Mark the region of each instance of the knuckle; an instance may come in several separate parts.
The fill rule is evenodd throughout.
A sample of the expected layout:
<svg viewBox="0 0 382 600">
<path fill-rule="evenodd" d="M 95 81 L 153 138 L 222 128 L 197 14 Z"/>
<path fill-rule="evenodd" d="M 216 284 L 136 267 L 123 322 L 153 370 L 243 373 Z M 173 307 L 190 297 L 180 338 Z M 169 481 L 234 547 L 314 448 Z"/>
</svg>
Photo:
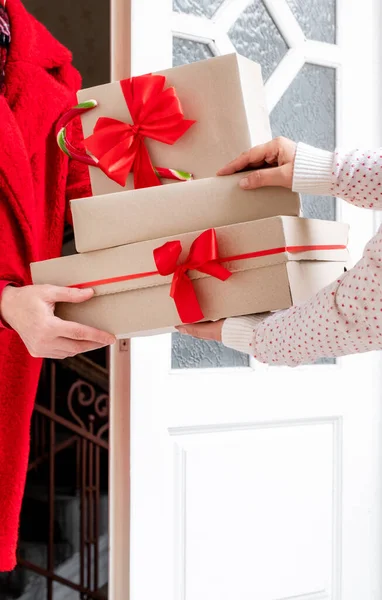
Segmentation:
<svg viewBox="0 0 382 600">
<path fill-rule="evenodd" d="M 252 172 L 249 177 L 250 183 L 251 185 L 255 185 L 256 186 L 261 184 L 263 180 L 263 174 L 261 170 L 257 170 L 257 171 Z"/>
<path fill-rule="evenodd" d="M 70 302 L 70 301 L 76 297 L 76 289 L 67 287 L 63 289 L 62 292 L 64 295 L 66 300 Z"/>
<path fill-rule="evenodd" d="M 287 141 L 285 137 L 281 136 L 279 136 L 275 139 L 276 145 L 279 149 L 280 149 L 284 148 Z"/>
<path fill-rule="evenodd" d="M 85 332 L 84 331 L 82 327 L 78 326 L 74 328 L 72 334 L 72 338 L 75 340 L 82 340 L 84 337 Z"/>
<path fill-rule="evenodd" d="M 49 297 L 53 294 L 55 287 L 49 284 L 44 284 L 42 285 L 41 286 L 41 290 L 44 296 L 45 297 Z"/>
<path fill-rule="evenodd" d="M 240 158 L 240 162 L 243 163 L 248 164 L 251 160 L 252 152 L 252 148 L 251 150 L 247 150 L 242 153 L 239 158 Z"/>
</svg>

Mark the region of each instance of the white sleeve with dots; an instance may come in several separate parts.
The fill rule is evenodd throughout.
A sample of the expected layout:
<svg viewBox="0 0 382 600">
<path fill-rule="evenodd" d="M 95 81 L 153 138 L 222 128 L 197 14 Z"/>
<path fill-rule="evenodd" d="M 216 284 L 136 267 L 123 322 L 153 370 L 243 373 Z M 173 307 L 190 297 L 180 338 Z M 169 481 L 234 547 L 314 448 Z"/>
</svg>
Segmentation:
<svg viewBox="0 0 382 600">
<path fill-rule="evenodd" d="M 223 342 L 229 346 L 252 355 L 261 362 L 272 364 L 295 366 L 325 357 L 335 357 L 372 350 L 382 349 L 382 227 L 367 245 L 362 258 L 356 266 L 304 304 L 269 316 L 226 319 L 223 328 Z M 329 153 L 299 143 L 296 156 L 293 186 L 294 191 L 338 196 L 363 208 L 382 209 L 382 150 L 342 152 Z"/>
</svg>

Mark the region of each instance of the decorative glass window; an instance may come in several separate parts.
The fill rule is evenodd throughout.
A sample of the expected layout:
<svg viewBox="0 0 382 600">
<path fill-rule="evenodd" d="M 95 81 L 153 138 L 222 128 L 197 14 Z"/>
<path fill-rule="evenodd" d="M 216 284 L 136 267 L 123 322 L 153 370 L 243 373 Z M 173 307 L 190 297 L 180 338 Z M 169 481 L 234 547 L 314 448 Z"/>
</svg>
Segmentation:
<svg viewBox="0 0 382 600">
<path fill-rule="evenodd" d="M 325 149 L 333 150 L 336 142 L 336 5 L 335 0 L 281 0 L 276 3 L 265 0 L 253 0 L 246 3 L 241 0 L 174 0 L 174 20 L 173 65 L 179 65 L 235 51 L 261 64 L 271 112 L 272 131 L 274 136 L 281 135 Z M 213 342 L 206 342 L 174 334 L 172 352 L 172 368 L 245 367 L 249 366 L 249 358 Z M 303 216 L 332 220 L 336 218 L 334 199 L 312 196 L 302 196 Z M 328 66 L 328 54 L 333 53 L 332 66 Z M 199 22 L 201 35 L 197 35 Z"/>
</svg>

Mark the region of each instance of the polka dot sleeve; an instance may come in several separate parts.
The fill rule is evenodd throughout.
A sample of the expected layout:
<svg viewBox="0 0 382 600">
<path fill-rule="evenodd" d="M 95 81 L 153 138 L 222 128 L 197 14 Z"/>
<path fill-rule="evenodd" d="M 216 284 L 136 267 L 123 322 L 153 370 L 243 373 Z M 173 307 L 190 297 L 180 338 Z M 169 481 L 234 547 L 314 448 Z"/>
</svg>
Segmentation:
<svg viewBox="0 0 382 600">
<path fill-rule="evenodd" d="M 322 357 L 334 357 L 382 349 L 382 227 L 367 245 L 362 258 L 356 266 L 304 304 L 279 313 L 252 318 L 227 319 L 223 328 L 223 343 L 248 353 L 263 363 L 294 366 L 313 362 Z M 382 150 L 323 153 L 305 146 L 300 156 L 296 157 L 298 172 L 294 180 L 294 189 L 311 193 L 326 193 L 340 197 L 363 208 L 382 209 Z M 310 151 L 317 158 L 310 171 L 307 155 Z"/>
<path fill-rule="evenodd" d="M 332 176 L 332 184 L 330 190 L 331 195 L 340 197 L 360 207 L 364 208 L 382 210 L 382 148 L 369 151 L 360 150 L 344 153 L 337 151 L 334 156 Z"/>
<path fill-rule="evenodd" d="M 294 171 L 293 188 L 296 192 L 335 196 L 339 197 L 359 207 L 378 210 L 382 209 L 382 148 L 371 150 L 360 150 L 344 151 L 338 150 L 334 153 L 324 151 L 300 143 L 297 148 Z"/>
</svg>

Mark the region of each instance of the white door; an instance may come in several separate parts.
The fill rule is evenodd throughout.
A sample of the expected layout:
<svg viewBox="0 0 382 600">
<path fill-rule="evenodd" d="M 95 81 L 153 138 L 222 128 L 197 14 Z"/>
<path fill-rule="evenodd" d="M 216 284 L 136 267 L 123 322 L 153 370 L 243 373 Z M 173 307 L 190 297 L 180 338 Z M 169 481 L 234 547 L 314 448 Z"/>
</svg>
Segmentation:
<svg viewBox="0 0 382 600">
<path fill-rule="evenodd" d="M 112 598 L 142 600 L 376 600 L 381 598 L 380 456 L 379 355 L 372 354 L 293 369 L 264 366 L 216 345 L 168 336 L 133 340 L 131 354 L 131 491 L 130 554 L 112 541 L 113 578 L 117 572 L 123 590 Z M 378 61 L 374 40 L 379 29 L 376 0 L 206 0 L 169 0 L 121 0 L 119 17 L 115 19 L 115 34 L 120 50 L 125 43 L 125 74 L 136 74 L 235 50 L 262 62 L 274 131 L 324 147 L 379 145 L 377 113 Z M 328 199 L 304 198 L 305 215 L 341 219 L 352 225 L 351 251 L 355 261 L 374 230 L 373 214 Z M 124 526 L 127 536 L 129 447 L 118 415 L 126 415 L 127 398 L 120 396 L 114 402 L 114 460 L 125 479 L 113 478 L 113 532 Z"/>
</svg>

